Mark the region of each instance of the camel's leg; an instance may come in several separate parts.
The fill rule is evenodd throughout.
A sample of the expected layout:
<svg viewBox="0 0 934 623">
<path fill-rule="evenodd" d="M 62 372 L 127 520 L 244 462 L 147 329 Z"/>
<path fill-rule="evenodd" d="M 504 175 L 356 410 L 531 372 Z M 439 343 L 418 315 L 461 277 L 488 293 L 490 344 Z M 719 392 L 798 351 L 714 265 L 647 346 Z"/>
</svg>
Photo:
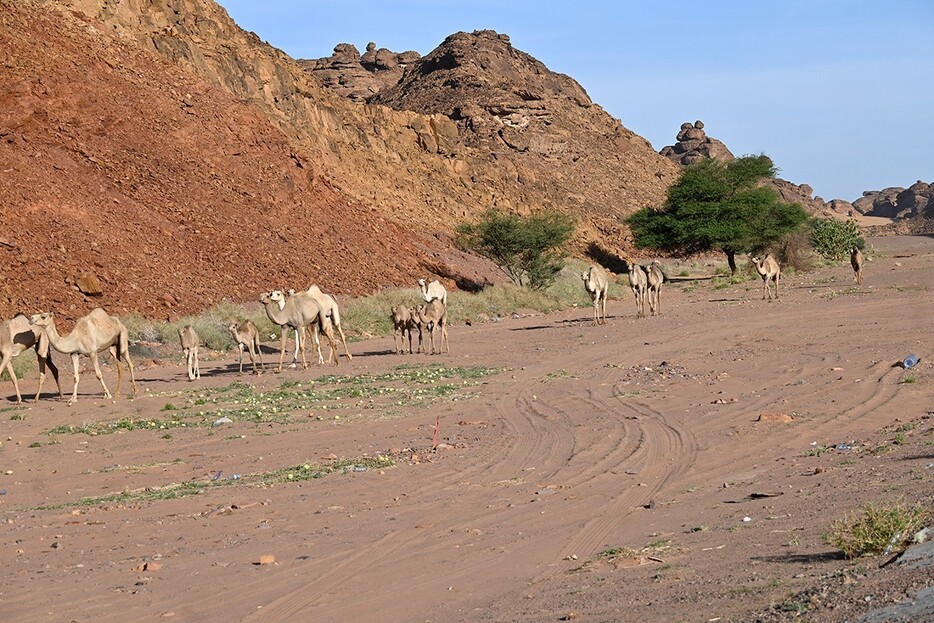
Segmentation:
<svg viewBox="0 0 934 623">
<path fill-rule="evenodd" d="M 658 311 L 659 316 L 660 314 L 660 299 L 661 285 L 659 285 L 657 292 L 656 299 L 656 303 Z"/>
<path fill-rule="evenodd" d="M 129 348 L 128 340 L 123 342 L 124 346 L 122 350 L 122 358 L 125 359 L 130 374 L 132 391 L 131 397 L 135 397 L 138 392 L 138 386 L 135 377 L 135 369 L 129 354 Z"/>
<path fill-rule="evenodd" d="M 312 334 L 313 342 L 315 346 L 318 358 L 318 362 L 317 365 L 324 365 L 324 360 L 321 348 L 319 330 L 319 323 L 315 323 L 311 325 L 312 329 Z M 331 358 L 329 354 L 328 363 Z"/>
<path fill-rule="evenodd" d="M 307 369 L 306 348 L 305 340 L 306 338 L 306 334 L 305 327 L 302 327 L 301 331 L 297 333 L 297 337 L 300 342 L 300 346 L 302 361 L 302 368 L 303 370 Z"/>
<path fill-rule="evenodd" d="M 329 364 L 333 358 L 334 365 L 339 366 L 339 359 L 337 346 L 332 325 L 328 322 L 321 326 L 322 331 L 327 339 L 329 344 L 330 350 L 328 361 Z"/>
<path fill-rule="evenodd" d="M 446 321 L 441 327 L 441 350 L 443 354 L 446 345 L 447 350 L 446 352 L 450 353 L 450 348 L 449 344 L 447 331 L 446 326 Z"/>
<path fill-rule="evenodd" d="M 780 274 L 776 272 L 774 284 L 775 288 L 775 298 L 778 299 L 779 297 L 779 282 Z"/>
<path fill-rule="evenodd" d="M 17 398 L 16 402 L 21 404 L 22 400 L 17 379 L 12 364 L 12 353 L 5 353 L 3 356 L 2 362 L 0 362 L 0 375 L 6 368 L 8 372 L 13 384 Z"/>
<path fill-rule="evenodd" d="M 111 398 L 113 397 L 106 385 L 104 381 L 98 358 L 98 354 L 93 351 L 90 355 L 94 368 L 96 376 L 101 384 L 103 391 L 103 398 Z M 119 362 L 117 362 L 118 371 L 120 369 Z"/>
<path fill-rule="evenodd" d="M 423 333 L 421 325 L 418 325 L 418 349 L 417 354 L 421 354 L 423 350 Z"/>
<path fill-rule="evenodd" d="M 408 350 L 408 354 L 413 354 L 413 340 L 412 329 L 413 328 L 409 327 L 404 329 L 403 338 L 406 332 L 408 335 L 408 342 L 409 346 Z M 403 345 L 404 348 L 404 342 Z"/>
<path fill-rule="evenodd" d="M 341 324 L 335 324 L 340 336 L 340 340 L 343 345 L 345 352 L 346 357 L 350 360 L 352 360 L 352 356 L 349 352 L 346 342 L 346 338 L 342 328 Z"/>
<path fill-rule="evenodd" d="M 257 338 L 252 345 L 255 349 L 260 362 L 260 366 L 265 373 L 265 365 L 262 358 L 262 351 L 260 342 Z M 254 372 L 256 371 L 255 359 L 253 360 Z"/>
<path fill-rule="evenodd" d="M 283 326 L 281 333 L 280 356 L 277 371 L 281 373 L 283 360 L 284 358 L 287 340 L 288 338 L 288 330 L 287 326 Z"/>
<path fill-rule="evenodd" d="M 118 376 L 118 382 L 116 388 L 116 394 L 119 395 L 122 384 L 122 367 L 119 359 L 117 346 L 112 346 L 109 351 L 114 361 L 114 364 L 117 370 Z"/>
<path fill-rule="evenodd" d="M 72 353 L 71 355 L 73 367 L 74 379 L 74 384 L 73 393 L 71 398 L 67 404 L 70 405 L 74 403 L 77 399 L 78 386 L 79 376 L 79 353 Z"/>
<path fill-rule="evenodd" d="M 194 359 L 196 378 L 200 379 L 200 365 L 198 353 L 198 348 L 196 345 L 194 355 Z"/>
<path fill-rule="evenodd" d="M 244 347 L 243 343 L 238 343 L 238 352 L 239 356 L 238 360 L 239 366 L 238 376 L 242 376 L 242 372 L 243 356 Z M 252 358 L 252 350 L 250 350 L 251 360 Z M 255 372 L 255 361 L 254 363 L 254 374 Z"/>
</svg>

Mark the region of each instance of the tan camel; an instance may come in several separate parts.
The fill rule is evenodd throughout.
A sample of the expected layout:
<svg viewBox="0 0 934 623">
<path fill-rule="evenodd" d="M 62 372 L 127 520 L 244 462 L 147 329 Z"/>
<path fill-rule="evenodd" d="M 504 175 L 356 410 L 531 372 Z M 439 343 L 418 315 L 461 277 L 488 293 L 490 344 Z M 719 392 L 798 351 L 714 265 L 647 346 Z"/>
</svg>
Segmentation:
<svg viewBox="0 0 934 623">
<path fill-rule="evenodd" d="M 63 398 L 59 377 L 58 369 L 52 361 L 48 339 L 44 332 L 30 325 L 29 319 L 23 314 L 18 314 L 12 319 L 0 323 L 0 375 L 6 368 L 14 387 L 18 404 L 22 401 L 17 379 L 11 360 L 31 348 L 36 351 L 39 371 L 39 385 L 33 401 L 38 401 L 41 394 L 41 388 L 45 379 L 45 367 L 48 366 L 58 387 L 60 398 Z"/>
<path fill-rule="evenodd" d="M 407 333 L 409 345 L 408 353 L 413 354 L 412 342 L 414 330 L 418 329 L 418 352 L 421 353 L 423 340 L 421 324 L 417 316 L 406 305 L 399 305 L 391 310 L 390 318 L 393 324 L 393 331 L 394 343 L 396 354 L 401 354 L 404 352 L 405 338 Z M 400 348 L 400 340 L 402 348 Z"/>
<path fill-rule="evenodd" d="M 655 316 L 660 314 L 660 291 L 665 280 L 665 276 L 660 266 L 659 262 L 656 260 L 650 264 L 642 267 L 646 274 L 647 282 L 647 293 L 651 315 Z"/>
<path fill-rule="evenodd" d="M 279 364 L 276 372 L 281 372 L 288 333 L 287 328 L 296 329 L 296 348 L 301 350 L 303 370 L 307 368 L 304 344 L 304 330 L 306 326 L 313 323 L 317 324 L 317 329 L 327 337 L 332 351 L 329 360 L 333 358 L 335 365 L 340 365 L 332 327 L 329 320 L 316 301 L 305 293 L 297 293 L 287 298 L 283 291 L 275 290 L 261 295 L 259 300 L 263 305 L 268 316 L 271 321 L 282 328 L 282 333 Z"/>
<path fill-rule="evenodd" d="M 763 259 L 752 257 L 751 259 L 755 266 L 758 273 L 763 280 L 764 284 L 764 289 L 763 300 L 765 300 L 767 294 L 769 300 L 773 299 L 770 284 L 774 281 L 775 299 L 779 298 L 778 284 L 780 277 L 780 267 L 770 253 Z"/>
<path fill-rule="evenodd" d="M 179 328 L 178 333 L 181 345 L 187 364 L 187 372 L 189 380 L 193 382 L 196 378 L 200 379 L 200 368 L 198 354 L 200 339 L 196 331 L 190 324 L 180 329 Z"/>
<path fill-rule="evenodd" d="M 53 311 L 31 316 L 31 324 L 44 329 L 52 347 L 60 352 L 71 355 L 75 380 L 73 394 L 67 404 L 72 405 L 77 399 L 79 376 L 79 356 L 83 354 L 90 357 L 106 398 L 112 397 L 103 379 L 98 360 L 98 353 L 109 350 L 114 358 L 118 374 L 117 391 L 119 395 L 122 378 L 122 367 L 120 361 L 125 359 L 130 372 L 133 396 L 138 392 L 134 367 L 129 355 L 128 331 L 119 319 L 109 315 L 102 309 L 96 308 L 87 315 L 78 319 L 72 332 L 65 336 L 60 336 L 56 328 Z"/>
<path fill-rule="evenodd" d="M 637 317 L 645 317 L 645 304 L 648 285 L 647 282 L 647 275 L 641 266 L 632 260 L 627 261 L 630 285 L 635 298 L 637 310 Z"/>
<path fill-rule="evenodd" d="M 228 330 L 238 347 L 239 355 L 239 375 L 242 375 L 243 357 L 244 346 L 249 354 L 253 369 L 253 374 L 259 374 L 257 369 L 255 355 L 258 355 L 261 366 L 265 372 L 265 366 L 262 359 L 262 353 L 260 345 L 259 332 L 256 326 L 252 321 L 247 319 L 243 321 L 238 325 L 233 323 L 228 326 Z"/>
<path fill-rule="evenodd" d="M 344 348 L 347 359 L 352 361 L 352 357 L 347 347 L 345 335 L 343 331 L 340 316 L 340 311 L 337 302 L 333 296 L 323 293 L 317 285 L 313 284 L 304 292 L 315 300 L 330 320 L 333 327 L 337 329 L 342 344 Z M 324 363 L 320 345 L 320 341 L 317 329 L 317 325 L 313 325 L 313 337 L 317 352 L 319 365 Z"/>
<path fill-rule="evenodd" d="M 416 315 L 424 328 L 428 330 L 428 335 L 430 354 L 435 354 L 435 332 L 440 329 L 440 347 L 438 352 L 443 354 L 447 345 L 447 352 L 450 352 L 447 331 L 447 311 L 445 305 L 437 298 L 433 298 L 431 301 L 417 309 Z"/>
<path fill-rule="evenodd" d="M 852 267 L 854 271 L 854 280 L 857 285 L 861 285 L 862 281 L 862 270 L 864 262 L 864 258 L 859 248 L 855 246 L 852 250 L 850 259 Z"/>
<path fill-rule="evenodd" d="M 582 273 L 581 276 L 585 288 L 590 295 L 593 305 L 593 318 L 594 324 L 606 324 L 606 305 L 608 294 L 608 280 L 605 272 L 600 266 L 592 265 L 587 273 Z"/>
<path fill-rule="evenodd" d="M 423 297 L 426 302 L 430 302 L 431 300 L 436 298 L 440 300 L 445 307 L 447 306 L 447 292 L 443 285 L 438 280 L 434 280 L 427 284 L 425 279 L 418 279 L 418 284 Z"/>
</svg>

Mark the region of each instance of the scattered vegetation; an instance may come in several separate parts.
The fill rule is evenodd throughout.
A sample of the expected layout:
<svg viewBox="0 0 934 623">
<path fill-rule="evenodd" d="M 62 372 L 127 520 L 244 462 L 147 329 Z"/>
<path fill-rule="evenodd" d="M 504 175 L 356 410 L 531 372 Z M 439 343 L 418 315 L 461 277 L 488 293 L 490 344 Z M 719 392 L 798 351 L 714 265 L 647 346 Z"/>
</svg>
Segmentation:
<svg viewBox="0 0 934 623">
<path fill-rule="evenodd" d="M 217 479 L 190 481 L 121 492 L 103 496 L 82 498 L 76 501 L 37 507 L 33 510 L 54 510 L 63 508 L 96 506 L 103 504 L 126 504 L 146 501 L 165 500 L 197 495 L 211 488 L 234 486 L 273 486 L 277 484 L 321 478 L 331 474 L 372 469 L 381 469 L 395 465 L 393 460 L 384 456 L 343 459 L 324 463 L 307 463 L 267 472 L 262 472 L 221 479 L 219 473 Z"/>
<path fill-rule="evenodd" d="M 247 319 L 252 320 L 256 325 L 262 338 L 267 339 L 271 336 L 278 335 L 278 328 L 271 323 L 264 311 L 260 309 L 249 314 L 242 305 L 226 301 L 196 316 L 186 316 L 171 322 L 153 322 L 136 313 L 120 317 L 128 329 L 131 340 L 166 343 L 178 343 L 178 329 L 192 324 L 204 345 L 213 350 L 226 350 L 235 346 L 227 329 L 228 325 Z"/>
<path fill-rule="evenodd" d="M 909 505 L 900 502 L 896 503 L 868 504 L 861 512 L 846 516 L 833 522 L 828 533 L 824 537 L 826 542 L 838 548 L 850 559 L 867 555 L 874 555 L 903 550 L 911 538 L 931 516 L 931 512 L 920 504 Z"/>
<path fill-rule="evenodd" d="M 38 368 L 37 359 L 34 350 L 30 349 L 25 351 L 11 361 L 14 371 L 18 379 L 20 380 L 27 376 L 32 376 Z M 10 378 L 6 368 L 0 374 L 0 382 L 9 382 Z M 59 355 L 57 359 L 61 360 L 63 356 Z M 51 378 L 50 372 L 48 377 Z"/>
<path fill-rule="evenodd" d="M 484 213 L 477 223 L 462 223 L 457 228 L 459 245 L 490 259 L 497 264 L 515 285 L 540 290 L 551 284 L 562 267 L 566 253 L 565 246 L 574 233 L 575 225 L 573 218 L 569 214 L 553 211 L 540 211 L 525 217 L 517 214 L 491 209 Z"/>
</svg>

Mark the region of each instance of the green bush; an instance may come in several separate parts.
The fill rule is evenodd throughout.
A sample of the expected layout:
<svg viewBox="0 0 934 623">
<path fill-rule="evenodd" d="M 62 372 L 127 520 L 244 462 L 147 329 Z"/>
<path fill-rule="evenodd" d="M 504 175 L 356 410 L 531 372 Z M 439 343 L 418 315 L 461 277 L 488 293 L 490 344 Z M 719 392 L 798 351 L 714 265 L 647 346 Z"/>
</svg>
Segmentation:
<svg viewBox="0 0 934 623">
<path fill-rule="evenodd" d="M 855 221 L 851 219 L 844 222 L 835 219 L 818 217 L 811 220 L 811 239 L 815 251 L 825 258 L 837 261 L 848 257 L 854 247 L 865 249 L 865 242 L 861 234 L 859 227 Z"/>
<path fill-rule="evenodd" d="M 25 377 L 33 374 L 38 368 L 37 360 L 33 349 L 29 349 L 18 356 L 12 359 L 12 366 L 19 382 Z M 65 356 L 53 351 L 52 357 L 57 367 L 61 370 L 61 362 Z M 0 376 L 0 382 L 10 382 L 9 372 L 5 368 Z M 22 384 L 20 385 L 21 393 L 23 390 Z M 51 374 L 46 378 L 51 378 Z"/>
<path fill-rule="evenodd" d="M 566 254 L 565 246 L 574 233 L 575 223 L 571 216 L 562 212 L 544 211 L 525 216 L 492 209 L 484 213 L 479 222 L 473 224 L 463 223 L 457 227 L 459 246 L 489 258 L 499 266 L 514 284 L 540 290 L 552 283 L 563 265 Z"/>
<path fill-rule="evenodd" d="M 843 551 L 847 558 L 854 558 L 859 556 L 880 554 L 886 551 L 900 551 L 931 515 L 929 510 L 920 505 L 908 506 L 901 503 L 893 504 L 868 504 L 861 513 L 844 517 L 832 523 L 829 533 L 824 536 L 825 541 Z"/>
</svg>

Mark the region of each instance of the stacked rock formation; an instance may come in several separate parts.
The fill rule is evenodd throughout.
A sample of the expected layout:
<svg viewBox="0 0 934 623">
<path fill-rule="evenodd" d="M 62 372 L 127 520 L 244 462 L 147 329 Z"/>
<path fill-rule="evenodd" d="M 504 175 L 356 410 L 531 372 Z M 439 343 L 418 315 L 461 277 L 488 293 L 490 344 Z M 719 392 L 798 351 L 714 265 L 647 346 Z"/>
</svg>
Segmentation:
<svg viewBox="0 0 934 623">
<path fill-rule="evenodd" d="M 714 158 L 728 161 L 734 159 L 734 155 L 730 151 L 722 142 L 706 135 L 703 121 L 697 120 L 692 124 L 688 122 L 683 123 L 677 137 L 676 145 L 664 147 L 659 153 L 666 157 L 681 165 L 688 165 L 696 163 L 708 158 Z"/>
</svg>

